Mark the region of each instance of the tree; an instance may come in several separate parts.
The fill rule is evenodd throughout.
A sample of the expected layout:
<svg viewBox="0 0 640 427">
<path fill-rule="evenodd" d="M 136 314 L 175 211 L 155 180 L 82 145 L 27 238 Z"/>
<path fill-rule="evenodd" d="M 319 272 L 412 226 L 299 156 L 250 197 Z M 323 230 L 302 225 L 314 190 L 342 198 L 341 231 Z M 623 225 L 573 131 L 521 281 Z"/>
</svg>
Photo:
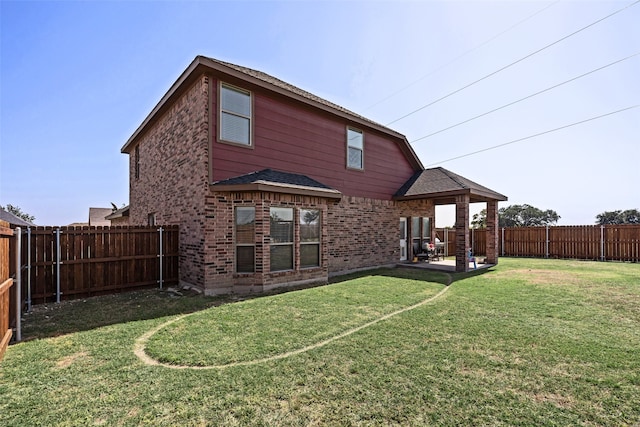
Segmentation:
<svg viewBox="0 0 640 427">
<path fill-rule="evenodd" d="M 486 209 L 482 209 L 479 213 L 474 214 L 471 223 L 471 227 L 475 229 L 486 228 Z"/>
<path fill-rule="evenodd" d="M 596 216 L 596 224 L 602 225 L 615 224 L 640 224 L 640 211 L 637 209 L 629 209 L 624 211 L 620 210 L 612 211 L 606 211 Z"/>
<path fill-rule="evenodd" d="M 512 205 L 505 208 L 500 208 L 498 212 L 499 220 L 498 227 L 520 227 L 535 226 L 554 225 L 561 217 L 553 210 L 542 210 L 524 203 L 523 205 Z M 479 213 L 474 215 L 471 224 L 472 228 L 482 228 L 486 227 L 486 208 Z"/>
<path fill-rule="evenodd" d="M 20 207 L 9 204 L 8 204 L 4 207 L 0 206 L 2 209 L 28 222 L 32 222 L 35 220 L 35 216 L 30 215 L 27 213 L 22 211 Z"/>
<path fill-rule="evenodd" d="M 553 210 L 547 210 L 543 211 L 527 204 L 521 205 L 512 205 L 506 208 L 499 209 L 499 227 L 520 227 L 537 226 L 554 225 L 561 217 Z"/>
</svg>

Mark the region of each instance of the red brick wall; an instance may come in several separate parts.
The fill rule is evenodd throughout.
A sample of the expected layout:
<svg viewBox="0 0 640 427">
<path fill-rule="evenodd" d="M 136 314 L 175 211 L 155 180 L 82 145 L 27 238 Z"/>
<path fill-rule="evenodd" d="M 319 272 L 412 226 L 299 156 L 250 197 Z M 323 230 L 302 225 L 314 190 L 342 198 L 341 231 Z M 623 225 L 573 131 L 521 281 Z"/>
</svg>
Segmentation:
<svg viewBox="0 0 640 427">
<path fill-rule="evenodd" d="M 207 225 L 206 230 L 207 252 L 205 256 L 205 292 L 209 294 L 260 292 L 286 284 L 290 285 L 316 281 L 326 281 L 328 276 L 327 241 L 327 203 L 332 203 L 323 198 L 275 193 L 246 192 L 248 193 L 211 193 L 207 198 Z M 294 208 L 296 224 L 300 208 L 320 209 L 322 218 L 321 257 L 320 267 L 300 269 L 299 264 L 299 245 L 294 245 L 294 270 L 270 273 L 269 228 L 270 207 L 289 207 Z M 256 224 L 255 243 L 256 265 L 255 273 L 235 273 L 235 262 L 234 211 L 237 206 L 252 206 L 256 208 Z M 296 225 L 294 242 L 299 241 L 299 227 Z"/>
<path fill-rule="evenodd" d="M 135 178 L 135 156 L 132 148 L 130 157 L 130 225 L 146 225 L 149 213 L 156 213 L 156 224 L 178 224 L 180 228 L 180 272 L 181 280 L 194 284 L 202 284 L 204 280 L 204 264 L 205 197 L 208 192 L 208 77 L 202 77 L 173 104 L 139 140 L 140 167 L 139 178 Z"/>
<path fill-rule="evenodd" d="M 259 292 L 285 284 L 326 280 L 330 274 L 391 264 L 399 261 L 399 217 L 423 216 L 434 217 L 434 207 L 429 201 L 413 201 L 403 202 L 346 196 L 340 201 L 275 193 L 213 193 L 209 187 L 209 143 L 215 136 L 210 134 L 210 118 L 216 116 L 209 112 L 211 86 L 208 77 L 202 75 L 139 139 L 139 178 L 135 176 L 135 148 L 130 149 L 130 225 L 147 225 L 148 214 L 155 214 L 157 224 L 178 224 L 180 228 L 180 281 L 203 287 L 208 294 L 235 292 Z M 322 218 L 321 267 L 273 273 L 269 273 L 269 210 L 271 206 L 291 206 L 297 208 L 316 208 L 322 210 Z M 235 274 L 234 219 L 234 206 L 256 206 L 257 212 L 256 253 L 257 264 L 255 274 Z M 271 167 L 266 163 L 251 169 Z M 389 197 L 390 187 L 385 189 L 385 198 Z M 404 164 L 403 174 L 410 174 Z M 369 161 L 365 167 L 374 165 Z"/>
<path fill-rule="evenodd" d="M 329 268 L 330 274 L 337 274 L 359 269 L 398 263 L 400 256 L 400 243 L 399 218 L 416 216 L 425 217 L 430 217 L 433 225 L 435 210 L 431 201 L 422 200 L 401 202 L 353 197 L 344 197 L 339 203 L 329 207 Z"/>
<path fill-rule="evenodd" d="M 399 262 L 399 217 L 419 216 L 434 218 L 434 205 L 427 201 L 416 201 L 400 202 L 351 197 L 344 197 L 340 202 L 316 197 L 271 193 L 211 193 L 207 198 L 207 220 L 206 233 L 207 251 L 204 256 L 205 272 L 204 288 L 207 294 L 259 292 L 276 287 L 312 282 L 326 281 L 329 275 L 393 264 Z M 299 246 L 295 245 L 294 270 L 273 273 L 269 271 L 270 262 L 269 241 L 269 208 L 273 207 L 295 207 L 296 224 L 300 208 L 320 209 L 322 214 L 321 263 L 320 268 L 299 269 Z M 235 273 L 234 208 L 239 206 L 254 206 L 256 210 L 256 237 L 255 241 L 256 273 Z M 297 243 L 299 230 L 295 226 Z"/>
</svg>

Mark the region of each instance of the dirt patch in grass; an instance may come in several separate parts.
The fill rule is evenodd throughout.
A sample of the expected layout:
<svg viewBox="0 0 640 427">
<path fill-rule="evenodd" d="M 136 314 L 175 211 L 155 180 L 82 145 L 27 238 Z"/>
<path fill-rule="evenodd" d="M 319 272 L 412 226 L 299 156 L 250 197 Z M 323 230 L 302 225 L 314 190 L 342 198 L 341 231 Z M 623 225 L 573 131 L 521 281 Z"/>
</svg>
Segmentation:
<svg viewBox="0 0 640 427">
<path fill-rule="evenodd" d="M 555 284 L 581 284 L 582 278 L 570 272 L 566 272 L 555 270 L 533 269 L 513 269 L 511 270 L 505 270 L 497 272 L 492 277 L 501 278 L 513 278 L 519 276 L 526 280 L 532 284 L 540 285 Z"/>
<path fill-rule="evenodd" d="M 80 359 L 84 358 L 88 356 L 88 353 L 84 351 L 80 352 L 78 352 L 64 357 L 57 362 L 56 364 L 56 368 L 61 369 L 66 368 L 70 366 L 79 359 Z"/>
</svg>

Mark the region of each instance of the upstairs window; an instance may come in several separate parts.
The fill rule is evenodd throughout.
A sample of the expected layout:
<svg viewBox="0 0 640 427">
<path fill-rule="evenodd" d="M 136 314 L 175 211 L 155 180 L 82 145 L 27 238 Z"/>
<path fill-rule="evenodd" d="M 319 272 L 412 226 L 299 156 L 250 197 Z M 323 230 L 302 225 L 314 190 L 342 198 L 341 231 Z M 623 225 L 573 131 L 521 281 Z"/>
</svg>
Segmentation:
<svg viewBox="0 0 640 427">
<path fill-rule="evenodd" d="M 359 130 L 351 128 L 347 128 L 347 167 L 353 169 L 358 169 L 362 170 L 364 165 L 363 164 L 364 143 L 363 132 Z"/>
<path fill-rule="evenodd" d="M 252 110 L 251 93 L 225 84 L 220 84 L 220 110 L 219 139 L 222 141 L 251 146 L 252 135 L 251 128 Z"/>
</svg>

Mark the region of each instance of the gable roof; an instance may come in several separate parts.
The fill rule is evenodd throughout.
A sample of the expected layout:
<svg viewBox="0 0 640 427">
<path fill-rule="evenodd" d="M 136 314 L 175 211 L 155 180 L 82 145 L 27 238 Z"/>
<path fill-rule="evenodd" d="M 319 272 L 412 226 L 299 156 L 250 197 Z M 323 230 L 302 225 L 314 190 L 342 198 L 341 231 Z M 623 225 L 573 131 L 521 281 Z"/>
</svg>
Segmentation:
<svg viewBox="0 0 640 427">
<path fill-rule="evenodd" d="M 26 221 L 23 219 L 10 212 L 6 211 L 2 208 L 0 208 L 0 220 L 8 222 L 11 225 L 22 227 L 26 227 L 35 226 L 32 222 Z"/>
<path fill-rule="evenodd" d="M 401 150 L 416 170 L 422 170 L 424 167 L 404 135 L 313 94 L 274 77 L 264 72 L 203 56 L 197 56 L 171 87 L 120 150 L 124 153 L 129 153 L 145 130 L 159 118 L 163 112 L 203 74 L 211 74 L 239 79 L 272 92 L 340 117 L 363 126 L 371 128 L 397 139 Z"/>
<path fill-rule="evenodd" d="M 105 208 L 89 207 L 89 226 L 111 226 L 111 221 L 104 218 L 109 215 L 113 212 L 112 208 Z"/>
<path fill-rule="evenodd" d="M 113 211 L 112 209 L 110 214 L 106 216 L 105 217 L 106 220 L 111 220 L 123 217 L 128 217 L 130 213 L 130 209 L 128 205 Z"/>
<path fill-rule="evenodd" d="M 506 201 L 507 197 L 486 187 L 441 167 L 437 167 L 418 172 L 403 185 L 399 191 L 395 194 L 394 198 L 398 200 L 425 198 L 435 199 L 437 204 L 452 204 L 455 200 L 455 196 L 460 195 L 469 194 L 471 202 L 482 202 L 490 200 L 502 201 Z"/>
<path fill-rule="evenodd" d="M 278 171 L 270 169 L 266 169 L 216 182 L 211 185 L 212 190 L 224 192 L 229 191 L 263 191 L 316 196 L 325 198 L 340 199 L 342 195 L 339 191 L 317 181 L 304 175 Z"/>
</svg>

